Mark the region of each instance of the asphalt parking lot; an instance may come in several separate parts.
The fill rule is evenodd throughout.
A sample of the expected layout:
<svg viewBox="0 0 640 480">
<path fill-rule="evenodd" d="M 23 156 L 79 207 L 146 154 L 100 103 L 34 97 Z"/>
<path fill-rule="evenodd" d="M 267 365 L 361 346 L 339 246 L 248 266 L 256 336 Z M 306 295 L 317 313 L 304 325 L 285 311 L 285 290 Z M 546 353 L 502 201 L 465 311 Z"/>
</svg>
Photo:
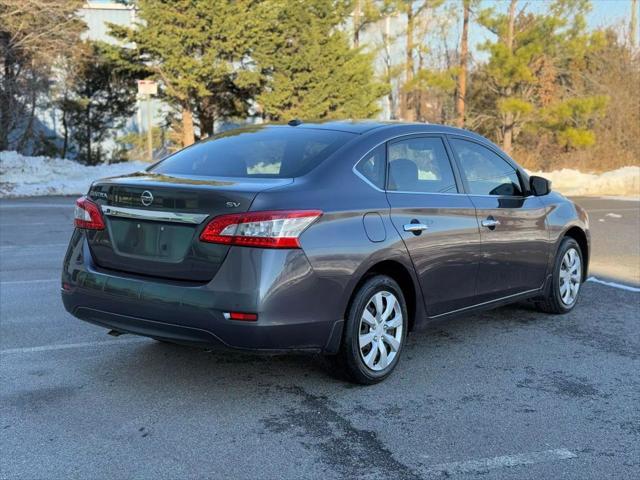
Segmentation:
<svg viewBox="0 0 640 480">
<path fill-rule="evenodd" d="M 73 198 L 0 200 L 0 478 L 317 478 L 401 478 L 564 479 L 640 479 L 640 202 L 601 199 L 578 199 L 590 212 L 593 234 L 592 276 L 632 287 L 626 289 L 591 281 L 585 284 L 580 303 L 572 313 L 562 317 L 542 315 L 522 304 L 434 325 L 410 335 L 403 359 L 394 375 L 382 384 L 371 387 L 354 386 L 331 377 L 319 358 L 300 356 L 254 356 L 237 353 L 205 351 L 126 336 L 110 338 L 104 330 L 76 320 L 64 311 L 59 296 L 59 271 L 71 228 Z"/>
</svg>

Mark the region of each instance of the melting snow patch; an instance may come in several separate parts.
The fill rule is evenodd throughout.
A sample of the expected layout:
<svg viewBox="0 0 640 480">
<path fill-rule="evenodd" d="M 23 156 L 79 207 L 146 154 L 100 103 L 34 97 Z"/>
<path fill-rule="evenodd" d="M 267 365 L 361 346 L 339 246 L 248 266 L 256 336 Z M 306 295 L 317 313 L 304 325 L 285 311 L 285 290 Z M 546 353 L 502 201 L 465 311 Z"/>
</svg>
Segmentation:
<svg viewBox="0 0 640 480">
<path fill-rule="evenodd" d="M 15 152 L 0 152 L 0 197 L 17 197 L 51 195 L 70 195 L 86 193 L 92 181 L 105 177 L 116 176 L 131 173 L 145 169 L 150 164 L 142 162 L 135 162 L 86 166 L 71 160 L 45 157 L 30 157 L 21 155 Z"/>
<path fill-rule="evenodd" d="M 628 166 L 611 171 L 598 174 L 589 174 L 571 169 L 565 169 L 549 172 L 529 172 L 533 175 L 538 175 L 551 180 L 553 189 L 565 195 L 573 196 L 590 195 L 596 195 L 600 196 L 605 195 L 628 196 L 635 198 L 640 197 L 640 166 Z"/>
<path fill-rule="evenodd" d="M 622 215 L 614 213 L 608 213 L 604 216 L 607 217 L 613 218 L 617 219 L 622 218 Z"/>
</svg>

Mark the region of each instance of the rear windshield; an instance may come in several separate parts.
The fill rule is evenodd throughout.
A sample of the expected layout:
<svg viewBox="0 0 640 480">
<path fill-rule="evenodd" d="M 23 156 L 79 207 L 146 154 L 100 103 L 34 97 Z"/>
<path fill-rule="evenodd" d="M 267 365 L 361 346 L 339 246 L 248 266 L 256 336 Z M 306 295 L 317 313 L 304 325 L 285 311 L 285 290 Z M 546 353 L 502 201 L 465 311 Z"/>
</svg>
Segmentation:
<svg viewBox="0 0 640 480">
<path fill-rule="evenodd" d="M 150 168 L 153 173 L 219 177 L 293 178 L 306 174 L 354 136 L 352 133 L 328 130 L 300 129 L 288 127 L 266 127 L 268 128 L 241 129 L 220 134 L 176 153 Z"/>
</svg>

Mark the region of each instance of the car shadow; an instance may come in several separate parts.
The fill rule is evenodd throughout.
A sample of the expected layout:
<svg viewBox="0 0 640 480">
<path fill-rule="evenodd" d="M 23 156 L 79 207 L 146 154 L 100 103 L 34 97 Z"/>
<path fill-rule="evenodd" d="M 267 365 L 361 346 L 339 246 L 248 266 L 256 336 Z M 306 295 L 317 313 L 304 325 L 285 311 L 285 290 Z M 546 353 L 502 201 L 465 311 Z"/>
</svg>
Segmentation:
<svg viewBox="0 0 640 480">
<path fill-rule="evenodd" d="M 228 385 L 235 382 L 240 383 L 250 382 L 258 386 L 295 383 L 309 379 L 351 387 L 347 379 L 335 369 L 330 361 L 321 355 L 305 354 L 260 354 L 224 349 L 208 350 L 201 348 L 149 340 L 128 348 L 130 353 L 125 356 L 110 357 L 97 368 L 108 368 L 122 377 L 144 379 L 144 384 L 155 380 L 163 384 L 168 378 L 176 388 L 192 388 L 197 385 L 205 389 L 212 386 Z M 432 362 L 432 350 L 473 339 L 474 343 L 483 341 L 481 337 L 486 336 L 487 348 L 491 348 L 491 338 L 494 328 L 507 331 L 531 322 L 544 321 L 547 316 L 536 311 L 529 305 L 525 303 L 433 323 L 411 333 L 407 339 L 406 352 L 419 362 Z"/>
</svg>

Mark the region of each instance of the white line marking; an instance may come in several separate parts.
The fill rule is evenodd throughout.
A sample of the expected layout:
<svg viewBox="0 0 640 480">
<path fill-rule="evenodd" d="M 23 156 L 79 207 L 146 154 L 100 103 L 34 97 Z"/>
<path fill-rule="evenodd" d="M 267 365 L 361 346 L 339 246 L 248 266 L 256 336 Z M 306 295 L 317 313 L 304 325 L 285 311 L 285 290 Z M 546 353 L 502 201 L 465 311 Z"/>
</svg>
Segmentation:
<svg viewBox="0 0 640 480">
<path fill-rule="evenodd" d="M 520 466 L 552 461 L 572 459 L 578 457 L 574 453 L 564 448 L 550 450 L 511 455 L 475 460 L 448 463 L 434 466 L 428 469 L 429 474 L 436 475 L 475 474 L 481 474 L 491 470 L 508 467 Z"/>
<path fill-rule="evenodd" d="M 14 348 L 10 349 L 0 350 L 0 355 L 24 353 L 43 352 L 61 350 L 95 347 L 123 345 L 148 342 L 148 339 L 144 338 L 132 338 L 130 339 L 123 339 L 102 341 L 84 342 L 68 344 L 48 345 L 32 347 Z"/>
<path fill-rule="evenodd" d="M 23 250 L 30 250 L 48 248 L 56 248 L 68 246 L 68 243 L 54 243 L 56 244 L 30 245 L 4 245 L 0 246 L 0 250 L 9 250 L 14 249 L 22 251 Z"/>
<path fill-rule="evenodd" d="M 635 287 L 614 282 L 604 281 L 592 276 L 587 279 L 587 281 L 604 285 L 628 291 L 635 292 L 640 292 L 640 288 Z"/>
<path fill-rule="evenodd" d="M 61 204 L 32 203 L 28 202 L 20 203 L 15 203 L 3 205 L 0 205 L 0 210 L 5 209 L 14 209 L 21 208 L 19 209 L 32 208 L 63 208 L 71 210 L 74 208 L 74 201 L 70 201 L 69 203 Z"/>
<path fill-rule="evenodd" d="M 26 222 L 18 223 L 2 223 L 1 222 L 0 227 L 18 227 L 25 228 L 23 227 L 42 226 L 61 226 L 61 224 L 62 223 L 40 222 L 32 222 L 24 221 Z M 64 223 L 62 226 L 65 226 Z"/>
<path fill-rule="evenodd" d="M 640 202 L 640 198 L 636 196 L 608 196 L 604 196 L 594 197 L 608 200 L 622 201 L 631 202 Z"/>
<path fill-rule="evenodd" d="M 592 209 L 586 208 L 585 209 L 588 213 L 601 212 L 607 212 L 616 211 L 614 212 L 623 211 L 627 211 L 640 212 L 640 207 L 632 208 L 618 208 L 612 207 L 614 208 L 596 208 Z"/>
<path fill-rule="evenodd" d="M 42 279 L 24 280 L 6 281 L 2 281 L 1 280 L 0 285 L 4 286 L 7 285 L 16 285 L 34 283 L 40 283 L 59 282 L 61 281 L 59 277 L 55 279 Z"/>
</svg>

